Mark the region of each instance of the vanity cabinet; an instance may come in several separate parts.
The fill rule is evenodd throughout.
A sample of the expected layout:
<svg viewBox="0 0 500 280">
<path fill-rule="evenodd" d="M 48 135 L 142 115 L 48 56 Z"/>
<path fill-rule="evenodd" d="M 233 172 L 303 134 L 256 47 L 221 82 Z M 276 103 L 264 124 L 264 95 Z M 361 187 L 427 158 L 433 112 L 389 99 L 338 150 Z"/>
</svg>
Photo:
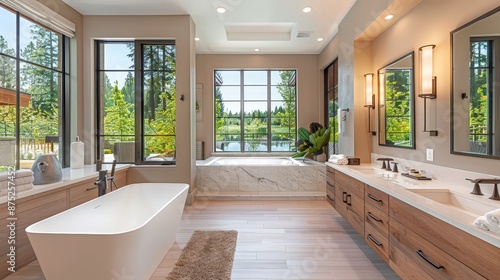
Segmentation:
<svg viewBox="0 0 500 280">
<path fill-rule="evenodd" d="M 389 257 L 389 241 L 388 237 L 389 229 L 389 221 L 388 210 L 389 198 L 387 194 L 366 184 L 365 187 L 365 210 L 364 214 L 365 228 L 365 233 L 364 237 L 366 242 L 387 262 Z"/>
<path fill-rule="evenodd" d="M 334 174 L 335 208 L 365 240 L 394 270 L 402 279 L 499 279 L 500 271 L 500 249 L 456 227 L 383 192 L 369 185 L 355 179 L 335 169 Z"/>
<path fill-rule="evenodd" d="M 340 172 L 335 172 L 335 208 L 347 221 L 360 235 L 364 235 L 364 183 L 361 182 L 351 177 Z"/>
<path fill-rule="evenodd" d="M 395 198 L 390 197 L 389 207 L 390 225 L 390 237 L 391 247 L 389 264 L 404 278 L 410 278 L 400 268 L 408 266 L 417 266 L 432 278 L 439 279 L 498 279 L 500 272 L 500 249 L 424 212 Z"/>
<path fill-rule="evenodd" d="M 332 167 L 326 166 L 326 201 L 335 208 L 335 198 L 334 200 L 335 194 L 335 171 Z"/>
</svg>

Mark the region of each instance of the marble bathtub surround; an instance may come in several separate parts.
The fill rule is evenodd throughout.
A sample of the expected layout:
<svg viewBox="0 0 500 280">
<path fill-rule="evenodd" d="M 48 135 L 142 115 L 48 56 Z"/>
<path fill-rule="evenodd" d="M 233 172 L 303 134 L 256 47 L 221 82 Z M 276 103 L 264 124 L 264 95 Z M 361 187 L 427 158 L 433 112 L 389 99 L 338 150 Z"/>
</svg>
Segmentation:
<svg viewBox="0 0 500 280">
<path fill-rule="evenodd" d="M 311 166 L 203 166 L 197 166 L 198 196 L 202 197 L 219 196 L 277 196 L 288 196 L 323 197 L 324 200 L 326 189 L 325 177 L 326 167 L 322 164 L 315 164 Z"/>
</svg>

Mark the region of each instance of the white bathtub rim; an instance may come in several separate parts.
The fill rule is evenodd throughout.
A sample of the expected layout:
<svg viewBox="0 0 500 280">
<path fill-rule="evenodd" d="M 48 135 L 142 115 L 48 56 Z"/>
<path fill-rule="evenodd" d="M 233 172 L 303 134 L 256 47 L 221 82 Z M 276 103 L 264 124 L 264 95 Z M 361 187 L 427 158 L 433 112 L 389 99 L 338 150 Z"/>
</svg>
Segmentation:
<svg viewBox="0 0 500 280">
<path fill-rule="evenodd" d="M 160 213 L 167 206 L 184 192 L 189 190 L 189 184 L 183 183 L 133 183 L 120 188 L 112 192 L 116 192 L 119 191 L 127 187 L 135 185 L 162 185 L 169 184 L 182 185 L 184 186 L 183 190 L 178 193 L 174 196 L 145 221 L 139 225 L 131 228 L 127 230 L 110 232 L 90 232 L 92 231 L 84 232 L 70 232 L 60 231 L 56 232 L 44 231 L 35 231 L 31 229 L 35 227 L 39 224 L 49 219 L 62 215 L 66 212 L 81 207 L 85 207 L 85 205 L 90 204 L 95 202 L 94 200 L 98 199 L 99 197 L 63 211 L 32 224 L 24 230 L 29 234 L 57 235 L 76 235 L 103 236 L 115 236 L 129 233 L 137 230 L 143 227 Z"/>
<path fill-rule="evenodd" d="M 197 166 L 210 167 L 239 166 L 238 167 L 287 167 L 308 166 L 323 165 L 326 163 L 316 161 L 311 159 L 307 159 L 304 161 L 300 158 L 293 158 L 290 156 L 285 155 L 273 156 L 263 156 L 257 157 L 247 156 L 241 155 L 243 156 L 212 156 L 204 160 L 198 160 L 196 164 Z M 218 159 L 222 160 L 226 159 L 230 160 L 241 159 L 250 159 L 248 158 L 257 160 L 264 159 L 277 159 L 288 160 L 294 164 L 285 165 L 275 164 L 277 165 L 269 164 L 223 164 L 214 164 Z"/>
</svg>

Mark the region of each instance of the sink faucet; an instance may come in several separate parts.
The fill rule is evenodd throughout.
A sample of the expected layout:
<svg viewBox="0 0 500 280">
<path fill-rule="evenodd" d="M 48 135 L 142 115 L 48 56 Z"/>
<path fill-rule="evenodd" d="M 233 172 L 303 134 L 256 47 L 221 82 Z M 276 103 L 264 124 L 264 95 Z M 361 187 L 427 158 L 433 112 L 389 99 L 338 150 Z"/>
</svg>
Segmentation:
<svg viewBox="0 0 500 280">
<path fill-rule="evenodd" d="M 99 176 L 94 183 L 94 185 L 96 185 L 98 189 L 98 196 L 102 196 L 102 195 L 106 194 L 107 188 L 107 170 L 100 170 L 99 172 Z"/>
<path fill-rule="evenodd" d="M 489 197 L 489 199 L 496 200 L 500 200 L 500 196 L 498 190 L 498 184 L 500 183 L 500 179 L 495 178 L 491 179 L 492 178 L 487 178 L 481 179 L 483 178 L 475 179 L 471 179 L 467 178 L 465 179 L 475 184 L 472 192 L 470 193 L 472 194 L 479 195 L 483 195 L 480 189 L 480 183 L 490 184 L 494 184 L 494 188 L 491 197 Z"/>
<path fill-rule="evenodd" d="M 382 161 L 383 163 L 381 168 L 384 169 L 391 171 L 392 171 L 391 167 L 390 166 L 390 162 L 394 160 L 395 159 L 389 158 L 377 158 L 377 161 Z M 386 163 L 387 160 L 387 165 Z"/>
</svg>

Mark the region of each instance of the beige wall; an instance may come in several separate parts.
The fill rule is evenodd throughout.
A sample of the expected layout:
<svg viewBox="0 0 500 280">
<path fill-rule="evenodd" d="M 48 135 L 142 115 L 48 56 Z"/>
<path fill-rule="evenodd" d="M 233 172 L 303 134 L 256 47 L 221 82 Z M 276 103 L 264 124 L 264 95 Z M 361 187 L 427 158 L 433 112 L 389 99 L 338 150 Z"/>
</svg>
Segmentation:
<svg viewBox="0 0 500 280">
<path fill-rule="evenodd" d="M 93 61 L 94 57 L 93 46 L 95 39 L 175 39 L 176 45 L 176 86 L 178 99 L 176 105 L 176 151 L 177 157 L 175 166 L 141 167 L 131 168 L 128 175 L 128 183 L 143 182 L 183 182 L 195 187 L 195 155 L 194 151 L 195 143 L 194 129 L 195 123 L 194 113 L 195 65 L 194 34 L 194 23 L 189 15 L 183 16 L 84 16 L 83 48 L 84 52 L 83 74 L 84 85 L 83 92 L 85 93 L 84 104 L 85 117 L 84 115 L 86 148 L 90 149 L 93 153 L 87 153 L 86 162 L 93 160 L 94 134 L 94 113 L 95 95 L 94 88 Z M 185 101 L 180 100 L 181 95 L 185 95 Z"/>
<path fill-rule="evenodd" d="M 314 121 L 319 121 L 323 123 L 322 118 L 323 114 L 322 109 L 323 99 L 322 88 L 319 87 L 319 77 L 322 72 L 319 69 L 317 55 L 197 55 L 196 75 L 197 83 L 202 84 L 203 88 L 203 117 L 201 122 L 197 122 L 196 136 L 197 140 L 205 141 L 205 158 L 209 157 L 213 151 L 214 147 L 213 139 L 214 135 L 213 118 L 214 114 L 213 85 L 213 74 L 215 69 L 297 69 L 298 117 L 298 127 L 304 127 L 308 128 L 310 123 Z"/>
<path fill-rule="evenodd" d="M 437 129 L 440 134 L 436 137 L 432 137 L 427 133 L 422 132 L 423 128 L 423 102 L 422 98 L 416 98 L 416 150 L 410 150 L 378 146 L 378 142 L 373 144 L 373 152 L 422 162 L 426 162 L 425 157 L 426 148 L 434 149 L 434 160 L 433 164 L 498 175 L 498 160 L 483 159 L 450 154 L 450 93 L 451 65 L 450 32 L 473 19 L 498 6 L 498 1 L 494 0 L 477 1 L 472 4 L 469 0 L 425 0 L 378 37 L 372 41 L 371 71 L 375 72 L 383 66 L 397 58 L 411 51 L 415 51 L 415 78 L 416 82 L 415 93 L 419 94 L 419 69 L 418 60 L 419 56 L 418 47 L 429 44 L 435 44 L 434 57 L 434 71 L 437 78 L 437 99 L 428 101 L 429 117 L 428 129 Z"/>
<path fill-rule="evenodd" d="M 347 115 L 343 133 L 339 135 L 339 152 L 351 156 L 360 157 L 362 162 L 369 162 L 373 138 L 368 132 L 367 109 L 363 107 L 364 103 L 363 97 L 364 79 L 364 74 L 371 72 L 371 62 L 369 52 L 369 43 L 360 43 L 354 44 L 355 41 L 371 23 L 375 21 L 381 12 L 389 6 L 393 1 L 381 0 L 358 0 L 351 9 L 339 25 L 339 31 L 332 40 L 319 55 L 319 64 L 322 68 L 326 66 L 338 56 L 339 76 L 339 106 L 342 108 L 349 108 Z"/>
</svg>

